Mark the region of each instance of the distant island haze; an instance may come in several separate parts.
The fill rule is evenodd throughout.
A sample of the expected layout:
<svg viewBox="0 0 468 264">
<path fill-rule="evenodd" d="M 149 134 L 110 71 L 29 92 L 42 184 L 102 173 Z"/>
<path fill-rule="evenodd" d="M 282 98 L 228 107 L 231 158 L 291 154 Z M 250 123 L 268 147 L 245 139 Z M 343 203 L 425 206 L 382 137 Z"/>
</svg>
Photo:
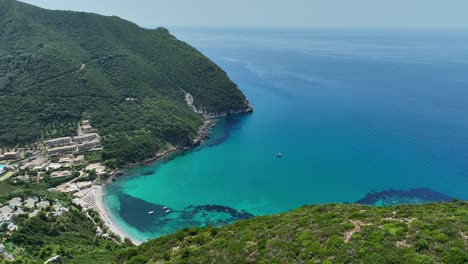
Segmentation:
<svg viewBox="0 0 468 264">
<path fill-rule="evenodd" d="M 467 70 L 468 58 L 467 2 L 461 0 L 437 1 L 330 0 L 252 1 L 179 0 L 173 1 L 119 1 L 0 0 L 0 263 L 394 263 L 468 263 L 468 141 Z"/>
<path fill-rule="evenodd" d="M 119 0 L 118 3 L 112 0 L 88 1 L 34 0 L 24 0 L 28 3 L 49 9 L 82 11 L 97 13 L 105 15 L 115 15 L 134 22 L 145 28 L 156 28 L 162 26 L 169 28 L 179 27 L 256 28 L 353 28 L 392 28 L 396 29 L 421 28 L 431 29 L 467 28 L 467 21 L 465 11 L 468 7 L 467 1 L 459 0 L 452 0 L 445 2 L 434 0 L 415 0 L 411 1 L 397 0 L 393 1 L 377 0 L 358 0 L 354 1 L 326 0 L 320 0 L 310 1 L 306 0 L 276 1 L 261 0 L 252 2 L 247 0 L 229 1 L 204 0 L 195 2 L 190 0 L 164 1 L 139 0 L 137 5 L 134 1 L 126 0 Z"/>
</svg>

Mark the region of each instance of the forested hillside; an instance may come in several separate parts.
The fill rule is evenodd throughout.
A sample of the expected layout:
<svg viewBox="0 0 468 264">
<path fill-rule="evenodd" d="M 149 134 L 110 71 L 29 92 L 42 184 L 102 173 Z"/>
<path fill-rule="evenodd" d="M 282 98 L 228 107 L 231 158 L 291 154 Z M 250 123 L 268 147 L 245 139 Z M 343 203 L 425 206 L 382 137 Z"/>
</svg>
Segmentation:
<svg viewBox="0 0 468 264">
<path fill-rule="evenodd" d="M 131 249 L 121 250 L 117 258 L 118 263 L 403 263 L 468 263 L 468 202 L 452 202 L 421 205 L 403 205 L 391 207 L 372 207 L 349 204 L 337 204 L 308 206 L 283 214 L 259 217 L 240 221 L 221 228 L 186 229 L 174 234 L 150 241 L 140 246 L 137 250 Z"/>
<path fill-rule="evenodd" d="M 88 118 L 104 137 L 104 158 L 120 165 L 129 162 L 135 162 L 151 156 L 168 142 L 174 144 L 184 144 L 195 134 L 204 119 L 185 104 L 185 91 L 193 95 L 195 107 L 208 113 L 228 113 L 246 111 L 248 104 L 243 94 L 221 69 L 199 52 L 187 44 L 178 40 L 163 28 L 151 30 L 141 28 L 134 24 L 119 18 L 79 12 L 46 10 L 13 0 L 0 0 L 0 117 L 0 146 L 11 146 L 29 144 L 43 137 L 68 135 L 82 118 Z M 49 135 L 52 126 L 58 133 Z"/>
<path fill-rule="evenodd" d="M 387 207 L 375 207 L 352 204 L 336 204 L 305 206 L 283 214 L 257 217 L 222 227 L 193 228 L 185 229 L 173 234 L 149 241 L 139 246 L 134 246 L 127 242 L 118 244 L 113 239 L 109 240 L 96 236 L 93 221 L 100 223 L 100 218 L 93 212 L 89 213 L 94 220 L 88 218 L 70 203 L 70 198 L 62 195 L 57 196 L 49 192 L 40 194 L 54 199 L 58 197 L 61 203 L 69 207 L 70 211 L 59 217 L 48 216 L 46 211 L 30 219 L 20 217 L 15 220 L 19 227 L 11 236 L 3 242 L 16 259 L 16 263 L 41 263 L 48 258 L 58 255 L 67 263 L 197 263 L 403 263 L 441 263 L 460 264 L 468 262 L 468 203 L 459 201 L 418 205 L 403 205 Z"/>
</svg>

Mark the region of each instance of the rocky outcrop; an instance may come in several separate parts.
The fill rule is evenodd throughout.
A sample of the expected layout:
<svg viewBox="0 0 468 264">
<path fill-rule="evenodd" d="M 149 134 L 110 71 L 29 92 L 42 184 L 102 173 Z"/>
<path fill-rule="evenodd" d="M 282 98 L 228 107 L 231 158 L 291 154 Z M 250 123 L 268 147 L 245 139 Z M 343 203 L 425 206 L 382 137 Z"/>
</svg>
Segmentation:
<svg viewBox="0 0 468 264">
<path fill-rule="evenodd" d="M 214 112 L 210 111 L 206 108 L 201 105 L 197 107 L 195 106 L 194 101 L 194 97 L 189 93 L 183 90 L 182 91 L 184 92 L 185 96 L 185 101 L 189 108 L 193 110 L 195 112 L 201 114 L 206 118 L 216 118 L 221 117 L 238 114 L 253 112 L 253 108 L 250 104 L 248 100 L 246 100 L 246 106 L 245 108 L 237 109 L 231 109 L 227 111 L 221 112 Z"/>
<path fill-rule="evenodd" d="M 62 258 L 60 257 L 62 256 L 57 255 L 57 256 L 50 258 L 43 263 L 46 264 L 62 264 L 63 262 Z"/>
<path fill-rule="evenodd" d="M 192 147 L 198 146 L 206 140 L 211 136 L 210 131 L 215 124 L 214 120 L 205 120 L 204 124 L 200 127 L 197 134 L 194 138 L 190 137 L 184 139 L 180 141 L 174 145 L 169 145 L 165 148 L 156 153 L 154 157 L 147 159 L 142 162 L 132 164 L 128 164 L 122 168 L 132 168 L 143 164 L 150 165 L 154 163 L 155 161 L 163 159 L 172 154 L 178 151 L 188 150 Z M 122 170 L 118 170 L 113 173 L 114 177 L 121 176 L 124 174 Z"/>
<path fill-rule="evenodd" d="M 196 137 L 192 140 L 191 145 L 194 146 L 201 144 L 202 142 L 206 140 L 211 136 L 210 132 L 211 128 L 216 124 L 214 122 L 210 120 L 206 120 L 199 130 Z"/>
<path fill-rule="evenodd" d="M 247 107 L 243 109 L 233 109 L 226 112 L 221 112 L 219 113 L 215 112 L 211 112 L 204 110 L 202 110 L 198 113 L 200 113 L 206 118 L 213 118 L 224 117 L 226 116 L 240 114 L 253 112 L 253 107 L 248 103 L 250 102 L 246 101 L 247 105 Z"/>
</svg>

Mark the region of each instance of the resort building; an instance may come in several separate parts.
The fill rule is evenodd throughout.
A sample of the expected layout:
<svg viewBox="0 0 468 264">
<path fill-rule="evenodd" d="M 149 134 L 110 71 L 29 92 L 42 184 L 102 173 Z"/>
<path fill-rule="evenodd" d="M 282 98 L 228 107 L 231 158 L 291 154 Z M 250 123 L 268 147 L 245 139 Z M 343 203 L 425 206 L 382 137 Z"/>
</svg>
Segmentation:
<svg viewBox="0 0 468 264">
<path fill-rule="evenodd" d="M 39 157 L 26 163 L 20 168 L 24 169 L 37 170 L 42 170 L 46 168 L 46 167 L 50 162 L 47 158 L 41 157 Z"/>
<path fill-rule="evenodd" d="M 55 170 L 60 169 L 64 167 L 67 167 L 68 164 L 60 163 L 51 163 L 47 166 L 47 170 Z"/>
<path fill-rule="evenodd" d="M 84 134 L 91 133 L 95 132 L 95 130 L 90 124 L 89 120 L 83 120 L 81 126 L 79 130 L 79 135 Z M 81 130 L 81 134 L 80 132 Z"/>
<path fill-rule="evenodd" d="M 79 191 L 90 187 L 93 186 L 93 182 L 91 181 L 84 181 L 86 182 L 82 182 L 66 183 L 56 187 L 56 190 L 60 192 L 73 194 Z"/>
<path fill-rule="evenodd" d="M 7 152 L 3 154 L 3 159 L 6 160 L 14 160 L 18 158 L 18 153 L 16 152 Z"/>
<path fill-rule="evenodd" d="M 77 145 L 68 145 L 70 146 L 65 146 L 61 147 L 53 148 L 48 149 L 48 155 L 50 156 L 54 156 L 67 154 L 71 154 L 77 151 Z"/>
<path fill-rule="evenodd" d="M 72 138 L 70 137 L 63 137 L 61 138 L 57 138 L 46 141 L 46 143 L 49 148 L 53 148 L 55 147 L 68 145 L 72 143 Z"/>
<path fill-rule="evenodd" d="M 72 142 L 75 143 L 81 144 L 82 143 L 99 139 L 99 135 L 96 133 L 91 133 L 93 134 L 88 134 L 80 136 L 73 137 Z"/>
<path fill-rule="evenodd" d="M 79 165 L 85 162 L 85 156 L 83 155 L 79 155 L 71 159 L 71 164 L 75 165 Z"/>
<path fill-rule="evenodd" d="M 72 175 L 71 171 L 67 170 L 63 171 L 58 171 L 51 173 L 51 177 L 54 178 L 65 177 L 70 176 Z"/>
<path fill-rule="evenodd" d="M 100 146 L 100 141 L 98 140 L 94 140 L 92 141 L 86 142 L 78 145 L 78 151 L 84 151 L 92 149 Z"/>
<path fill-rule="evenodd" d="M 66 137 L 51 139 L 45 142 L 47 144 L 49 156 L 58 156 L 76 153 L 76 152 L 92 150 L 98 147 L 101 147 L 99 134 L 93 132 L 95 131 L 89 123 L 89 120 L 84 120 L 78 130 L 78 135 L 73 137 Z M 64 159 L 59 161 L 59 163 L 68 163 L 77 164 L 81 163 L 84 158 L 80 157 L 78 160 L 74 158 Z"/>
<path fill-rule="evenodd" d="M 91 164 L 86 167 L 85 170 L 90 171 L 95 170 L 97 175 L 105 175 L 106 173 L 106 168 L 103 164 L 99 163 L 93 163 L 95 164 Z"/>
<path fill-rule="evenodd" d="M 90 133 L 94 132 L 94 129 L 91 127 L 93 126 L 85 125 L 83 126 L 82 127 L 82 132 L 85 133 Z"/>
<path fill-rule="evenodd" d="M 72 158 L 73 157 L 67 156 L 63 156 L 65 157 L 61 157 L 58 161 L 59 164 L 67 164 L 71 162 Z"/>
<path fill-rule="evenodd" d="M 58 163 L 68 165 L 77 165 L 82 164 L 85 160 L 84 155 L 79 155 L 75 157 L 76 156 L 70 155 L 69 156 L 61 157 L 58 162 Z"/>
</svg>

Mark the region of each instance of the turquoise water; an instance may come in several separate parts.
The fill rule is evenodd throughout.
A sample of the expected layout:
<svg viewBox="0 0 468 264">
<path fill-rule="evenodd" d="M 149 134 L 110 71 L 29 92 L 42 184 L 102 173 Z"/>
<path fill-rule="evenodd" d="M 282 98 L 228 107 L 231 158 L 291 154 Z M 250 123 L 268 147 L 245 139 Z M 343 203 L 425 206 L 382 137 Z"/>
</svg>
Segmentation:
<svg viewBox="0 0 468 264">
<path fill-rule="evenodd" d="M 128 170 L 127 176 L 107 186 L 105 200 L 112 216 L 131 237 L 141 240 L 170 233 L 187 226 L 220 225 L 252 216 L 282 212 L 307 204 L 337 202 L 355 202 L 370 192 L 392 189 L 428 188 L 456 198 L 468 199 L 468 45 L 468 32 L 424 32 L 315 30 L 311 31 L 184 30 L 180 29 L 172 33 L 193 45 L 222 67 L 247 95 L 255 109 L 253 114 L 220 120 L 210 141 L 194 151 L 154 165 Z M 275 157 L 278 152 L 284 153 L 282 158 Z"/>
</svg>

